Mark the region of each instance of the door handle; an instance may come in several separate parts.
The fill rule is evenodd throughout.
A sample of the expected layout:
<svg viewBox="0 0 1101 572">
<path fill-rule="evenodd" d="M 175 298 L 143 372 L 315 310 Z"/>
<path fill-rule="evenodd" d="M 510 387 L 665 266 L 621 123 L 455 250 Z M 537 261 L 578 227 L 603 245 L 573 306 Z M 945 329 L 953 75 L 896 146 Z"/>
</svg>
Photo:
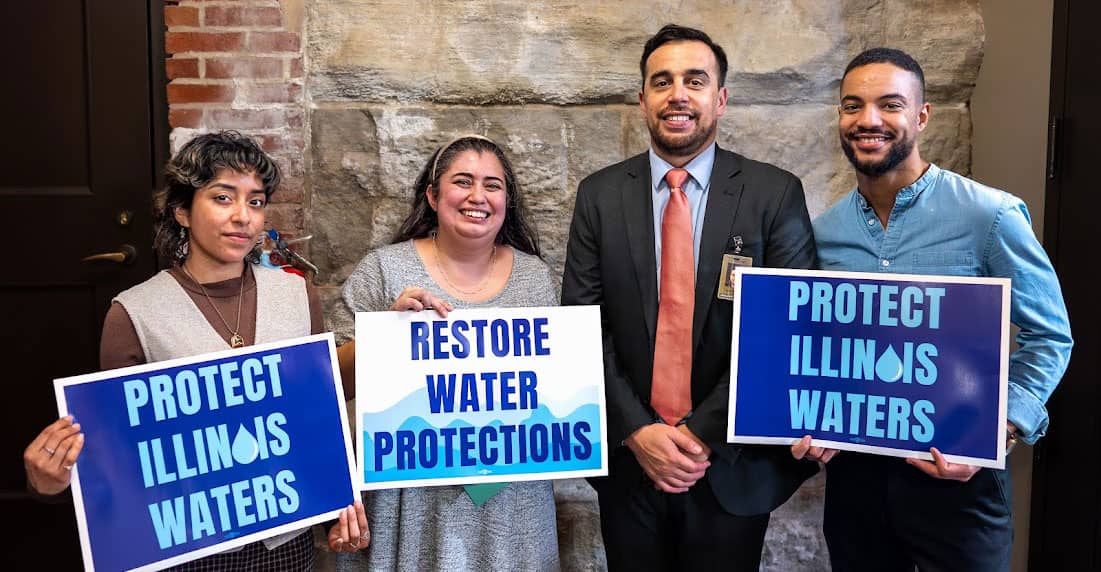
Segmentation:
<svg viewBox="0 0 1101 572">
<path fill-rule="evenodd" d="M 128 244 L 121 244 L 117 252 L 113 252 L 99 253 L 82 258 L 82 262 L 104 261 L 108 261 L 120 264 L 132 264 L 137 256 L 137 252 L 135 248 Z"/>
</svg>

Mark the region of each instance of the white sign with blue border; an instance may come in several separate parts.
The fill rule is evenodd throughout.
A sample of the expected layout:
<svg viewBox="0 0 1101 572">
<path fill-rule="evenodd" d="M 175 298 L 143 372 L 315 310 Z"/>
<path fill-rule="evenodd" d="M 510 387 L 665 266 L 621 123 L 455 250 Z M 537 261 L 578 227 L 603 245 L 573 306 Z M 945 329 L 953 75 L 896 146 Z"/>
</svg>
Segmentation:
<svg viewBox="0 0 1101 572">
<path fill-rule="evenodd" d="M 327 521 L 358 497 L 343 393 L 331 333 L 307 337 L 55 380 L 55 391 L 60 415 L 73 415 L 87 438 L 74 470 L 72 488 L 86 570 L 157 570 Z"/>
<path fill-rule="evenodd" d="M 595 306 L 454 310 L 443 320 L 434 311 L 356 313 L 356 387 L 357 445 L 361 487 L 373 489 L 554 479 L 607 475 L 607 462 L 602 342 L 599 308 Z"/>
<path fill-rule="evenodd" d="M 929 448 L 936 447 L 951 462 L 1004 469 L 1009 338 L 1010 284 L 1009 279 L 749 268 L 737 268 L 735 280 L 728 442 L 788 445 L 809 433 L 815 446 L 932 460 Z"/>
</svg>

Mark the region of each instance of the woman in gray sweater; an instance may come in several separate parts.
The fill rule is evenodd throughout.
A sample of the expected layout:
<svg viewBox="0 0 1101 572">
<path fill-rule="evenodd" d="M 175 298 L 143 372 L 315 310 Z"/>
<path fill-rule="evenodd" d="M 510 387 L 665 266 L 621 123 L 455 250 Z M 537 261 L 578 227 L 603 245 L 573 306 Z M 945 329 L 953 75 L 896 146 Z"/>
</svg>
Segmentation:
<svg viewBox="0 0 1101 572">
<path fill-rule="evenodd" d="M 344 283 L 343 304 L 332 318 L 338 341 L 349 340 L 354 333 L 354 312 L 433 309 L 442 317 L 455 308 L 492 308 L 558 305 L 552 272 L 541 259 L 537 237 L 529 223 L 511 165 L 499 146 L 481 136 L 463 136 L 444 145 L 431 157 L 416 182 L 413 207 L 392 244 L 368 253 Z M 502 484 L 395 489 L 365 493 L 365 504 L 373 538 L 363 554 L 368 570 L 555 570 L 559 568 L 553 488 L 549 480 Z M 354 341 L 340 347 L 342 376 L 354 376 Z M 339 525 L 329 534 L 330 546 L 339 551 L 349 551 Z"/>
</svg>

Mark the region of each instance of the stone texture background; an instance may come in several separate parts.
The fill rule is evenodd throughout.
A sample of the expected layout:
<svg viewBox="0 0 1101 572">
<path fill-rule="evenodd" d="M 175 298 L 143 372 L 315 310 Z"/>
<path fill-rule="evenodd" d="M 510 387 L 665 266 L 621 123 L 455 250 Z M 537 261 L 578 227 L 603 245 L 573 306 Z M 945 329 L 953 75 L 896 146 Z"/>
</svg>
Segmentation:
<svg viewBox="0 0 1101 572">
<path fill-rule="evenodd" d="M 925 155 L 943 166 L 966 173 L 970 165 L 970 97 L 981 61 L 983 29 L 977 0 L 902 0 L 665 2 L 485 1 L 451 3 L 411 0 L 307 0 L 308 188 L 307 229 L 315 235 L 310 250 L 326 284 L 339 285 L 361 255 L 387 241 L 406 211 L 413 179 L 435 147 L 459 134 L 472 131 L 494 138 L 509 150 L 536 220 L 549 263 L 561 269 L 575 184 L 590 171 L 644 150 L 649 142 L 637 103 L 641 46 L 662 24 L 672 21 L 703 28 L 728 51 L 730 104 L 720 124 L 720 144 L 750 157 L 778 164 L 802 178 L 813 217 L 855 183 L 836 140 L 836 105 L 839 74 L 851 56 L 870 46 L 893 45 L 909 51 L 924 64 L 934 114 L 922 142 Z"/>
<path fill-rule="evenodd" d="M 197 74 L 175 76 L 174 84 L 218 84 L 221 89 L 287 81 L 295 91 L 279 102 L 258 104 L 241 95 L 224 102 L 173 102 L 174 148 L 197 130 L 236 127 L 257 133 L 291 168 L 295 190 L 278 218 L 292 231 L 314 235 L 304 251 L 320 268 L 319 285 L 328 305 L 338 302 L 340 284 L 364 253 L 387 242 L 407 211 L 414 178 L 434 148 L 461 133 L 477 132 L 501 142 L 513 160 L 550 264 L 561 271 L 576 184 L 587 173 L 646 149 L 649 139 L 636 101 L 641 79 L 637 65 L 644 41 L 667 22 L 705 29 L 728 52 L 730 101 L 720 125 L 719 144 L 747 156 L 782 166 L 802 178 L 813 218 L 856 182 L 836 140 L 836 107 L 840 73 L 850 58 L 867 47 L 890 45 L 911 52 L 924 66 L 933 118 L 921 141 L 923 155 L 944 167 L 969 174 L 971 129 L 969 102 L 981 62 L 984 31 L 978 0 L 655 0 L 650 2 L 531 0 L 180 0 L 175 31 L 195 33 L 244 33 L 250 39 L 274 30 L 285 33 L 282 43 L 259 51 L 287 63 L 272 76 L 211 79 L 210 60 L 222 57 L 217 43 L 179 50 L 173 59 L 198 58 Z M 828 570 L 826 548 L 820 532 L 823 479 L 819 475 L 772 517 L 762 570 Z M 567 570 L 605 569 L 592 490 L 576 480 L 558 485 L 562 561 Z M 227 6 L 263 15 L 224 22 Z M 337 564 L 326 554 L 319 569 L 330 570 Z M 250 56 L 248 41 L 232 55 Z"/>
</svg>

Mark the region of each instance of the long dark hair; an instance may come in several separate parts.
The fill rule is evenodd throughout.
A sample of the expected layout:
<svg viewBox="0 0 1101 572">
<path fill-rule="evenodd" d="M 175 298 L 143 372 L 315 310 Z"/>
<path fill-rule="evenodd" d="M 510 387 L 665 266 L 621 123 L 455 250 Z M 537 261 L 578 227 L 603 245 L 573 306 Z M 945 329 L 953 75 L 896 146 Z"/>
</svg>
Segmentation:
<svg viewBox="0 0 1101 572">
<path fill-rule="evenodd" d="M 429 159 L 416 180 L 411 211 L 395 235 L 393 242 L 397 243 L 430 236 L 438 227 L 438 216 L 429 204 L 427 193 L 430 186 L 438 198 L 439 180 L 459 154 L 468 151 L 492 153 L 501 163 L 505 175 L 506 197 L 506 210 L 504 222 L 495 239 L 496 243 L 510 246 L 525 253 L 542 257 L 537 234 L 528 220 L 529 215 L 523 200 L 513 167 L 501 148 L 494 142 L 481 136 L 469 135 L 454 140 L 437 150 Z"/>
<path fill-rule="evenodd" d="M 182 263 L 186 254 L 187 233 L 174 217 L 177 208 L 190 209 L 196 191 L 213 181 L 221 171 L 226 170 L 244 174 L 253 173 L 261 183 L 267 200 L 274 193 L 280 183 L 281 175 L 278 166 L 260 147 L 255 141 L 235 131 L 222 131 L 198 135 L 183 146 L 167 164 L 165 170 L 166 185 L 154 196 L 154 213 L 156 233 L 154 239 L 154 248 L 162 261 L 170 261 L 174 266 Z"/>
</svg>

